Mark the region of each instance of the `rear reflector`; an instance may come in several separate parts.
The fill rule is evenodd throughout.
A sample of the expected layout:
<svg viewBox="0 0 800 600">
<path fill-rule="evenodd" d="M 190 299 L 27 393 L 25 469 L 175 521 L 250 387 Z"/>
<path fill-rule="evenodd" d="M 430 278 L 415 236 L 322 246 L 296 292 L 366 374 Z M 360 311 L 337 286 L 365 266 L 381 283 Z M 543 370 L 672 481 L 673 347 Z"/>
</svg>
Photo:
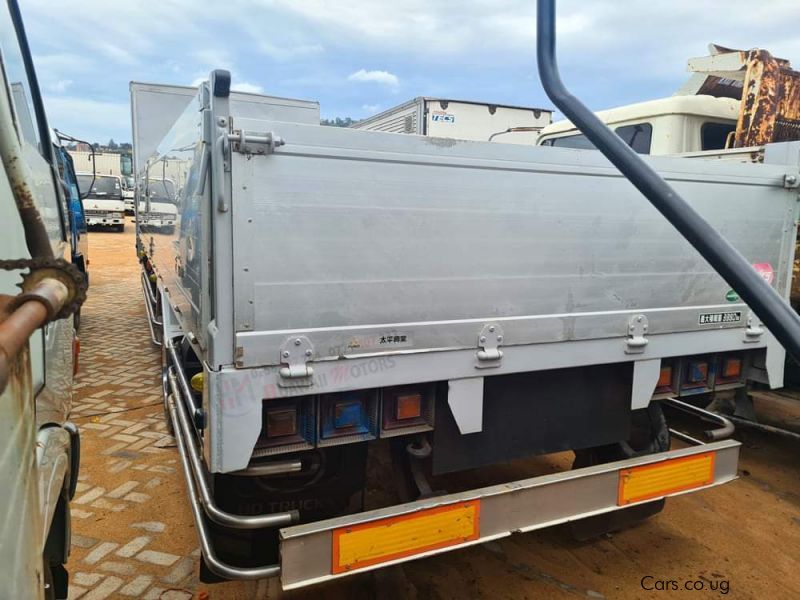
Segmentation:
<svg viewBox="0 0 800 600">
<path fill-rule="evenodd" d="M 419 393 L 398 395 L 396 399 L 396 417 L 398 421 L 420 418 L 422 414 L 422 395 Z"/>
<path fill-rule="evenodd" d="M 268 410 L 266 418 L 266 434 L 268 438 L 273 438 L 297 434 L 297 412 L 295 408 L 284 408 L 286 409 Z"/>
<path fill-rule="evenodd" d="M 659 388 L 665 388 L 670 386 L 672 382 L 672 369 L 671 365 L 666 365 L 661 367 L 658 381 L 656 387 Z"/>
<path fill-rule="evenodd" d="M 688 362 L 688 367 L 687 382 L 695 384 L 701 384 L 706 382 L 708 378 L 708 362 L 696 360 Z"/>
<path fill-rule="evenodd" d="M 480 500 L 471 500 L 420 511 L 413 513 L 333 530 L 333 549 L 331 570 L 333 574 L 343 573 L 402 558 L 412 556 L 478 539 L 480 532 Z"/>
<path fill-rule="evenodd" d="M 738 379 L 741 374 L 742 361 L 738 358 L 727 358 L 723 360 L 722 377 L 726 379 Z"/>
<path fill-rule="evenodd" d="M 715 452 L 710 452 L 704 453 L 621 470 L 619 472 L 618 499 L 617 505 L 621 506 L 650 499 L 657 498 L 670 494 L 709 485 L 714 482 Z"/>
</svg>

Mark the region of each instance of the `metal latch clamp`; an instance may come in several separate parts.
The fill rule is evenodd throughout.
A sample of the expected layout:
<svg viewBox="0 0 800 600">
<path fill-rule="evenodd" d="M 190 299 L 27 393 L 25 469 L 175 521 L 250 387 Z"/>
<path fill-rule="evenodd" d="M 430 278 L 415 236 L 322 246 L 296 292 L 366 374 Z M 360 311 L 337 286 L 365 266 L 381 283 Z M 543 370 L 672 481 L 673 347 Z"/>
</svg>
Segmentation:
<svg viewBox="0 0 800 600">
<path fill-rule="evenodd" d="M 625 353 L 630 354 L 640 354 L 644 352 L 649 340 L 646 337 L 649 325 L 646 315 L 635 315 L 629 320 L 627 332 L 628 336 L 626 340 L 626 346 Z"/>
<path fill-rule="evenodd" d="M 312 385 L 311 379 L 313 375 L 313 368 L 309 363 L 314 357 L 314 351 L 313 346 L 308 338 L 304 336 L 294 336 L 285 342 L 280 348 L 280 361 L 281 365 L 279 372 L 282 379 L 296 380 L 292 385 Z"/>
<path fill-rule="evenodd" d="M 268 132 L 257 134 L 247 134 L 244 129 L 242 129 L 228 135 L 228 139 L 231 143 L 234 151 L 244 154 L 257 154 L 261 155 L 274 153 L 277 148 L 285 144 L 285 140 L 272 132 Z"/>
<path fill-rule="evenodd" d="M 504 338 L 502 328 L 497 324 L 486 324 L 481 330 L 478 336 L 478 346 L 476 368 L 489 368 L 499 366 L 504 353 L 501 348 Z"/>
<path fill-rule="evenodd" d="M 744 343 L 753 343 L 758 342 L 764 331 L 762 324 L 756 319 L 751 312 L 747 317 Z"/>
</svg>

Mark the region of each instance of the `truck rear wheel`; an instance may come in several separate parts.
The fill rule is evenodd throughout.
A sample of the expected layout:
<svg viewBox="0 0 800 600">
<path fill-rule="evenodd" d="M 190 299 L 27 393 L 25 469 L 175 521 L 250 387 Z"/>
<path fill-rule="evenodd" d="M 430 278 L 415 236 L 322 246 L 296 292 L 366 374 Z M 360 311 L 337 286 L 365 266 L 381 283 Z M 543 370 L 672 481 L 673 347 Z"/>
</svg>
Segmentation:
<svg viewBox="0 0 800 600">
<path fill-rule="evenodd" d="M 633 411 L 631 415 L 631 433 L 629 439 L 613 444 L 598 447 L 576 450 L 573 469 L 597 465 L 667 451 L 670 447 L 670 433 L 659 402 L 651 402 L 647 408 Z M 569 524 L 570 533 L 573 538 L 580 541 L 589 539 L 639 523 L 660 512 L 665 504 L 665 498 L 632 507 L 574 521 Z"/>
</svg>

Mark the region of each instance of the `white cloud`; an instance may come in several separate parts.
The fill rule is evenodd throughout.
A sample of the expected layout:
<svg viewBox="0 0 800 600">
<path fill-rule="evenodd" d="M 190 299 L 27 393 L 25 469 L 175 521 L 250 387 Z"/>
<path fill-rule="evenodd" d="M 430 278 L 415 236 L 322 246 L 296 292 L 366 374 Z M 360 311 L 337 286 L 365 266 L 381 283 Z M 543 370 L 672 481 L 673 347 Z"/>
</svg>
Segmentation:
<svg viewBox="0 0 800 600">
<path fill-rule="evenodd" d="M 47 86 L 48 90 L 54 93 L 63 94 L 73 83 L 73 81 L 68 79 L 63 79 L 55 82 Z"/>
<path fill-rule="evenodd" d="M 203 48 L 194 52 L 193 56 L 200 64 L 204 71 L 209 72 L 213 69 L 222 69 L 231 70 L 233 66 L 233 61 L 228 50 L 223 50 L 211 48 Z"/>
<path fill-rule="evenodd" d="M 258 48 L 260 52 L 279 62 L 286 62 L 294 60 L 306 59 L 314 57 L 320 54 L 324 53 L 324 47 L 320 44 L 309 44 L 289 45 L 272 43 L 261 39 L 258 43 Z"/>
<path fill-rule="evenodd" d="M 397 76 L 387 71 L 381 70 L 369 70 L 361 69 L 349 75 L 347 79 L 350 81 L 363 82 L 375 82 L 395 87 L 399 85 L 399 80 Z"/>
<path fill-rule="evenodd" d="M 131 114 L 128 102 L 107 102 L 68 96 L 59 96 L 45 95 L 44 104 L 50 126 L 56 128 L 76 137 L 93 141 L 106 141 L 110 138 L 117 140 L 129 140 Z"/>
<path fill-rule="evenodd" d="M 365 104 L 363 105 L 362 106 L 362 110 L 371 115 L 376 113 L 380 111 L 382 107 L 378 104 Z"/>
<path fill-rule="evenodd" d="M 232 83 L 231 90 L 235 91 L 251 93 L 258 94 L 262 94 L 264 90 L 262 86 L 255 84 L 247 82 L 242 82 L 238 83 Z"/>
<path fill-rule="evenodd" d="M 236 74 L 232 74 L 232 81 L 231 90 L 235 91 L 258 94 L 263 94 L 264 90 L 263 86 L 245 81 L 237 82 Z M 206 75 L 197 77 L 188 84 L 192 87 L 199 87 L 204 82 L 208 80 L 208 76 Z"/>
</svg>

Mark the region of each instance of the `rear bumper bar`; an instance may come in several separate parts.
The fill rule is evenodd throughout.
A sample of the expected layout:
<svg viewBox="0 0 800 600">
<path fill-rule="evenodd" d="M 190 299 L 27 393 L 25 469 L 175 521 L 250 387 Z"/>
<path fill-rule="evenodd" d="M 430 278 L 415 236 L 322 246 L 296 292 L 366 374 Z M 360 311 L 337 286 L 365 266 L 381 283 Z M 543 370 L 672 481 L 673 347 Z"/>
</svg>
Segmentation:
<svg viewBox="0 0 800 600">
<path fill-rule="evenodd" d="M 705 485 L 648 498 L 648 501 L 713 487 L 736 479 L 740 443 L 730 440 L 708 444 L 523 480 L 414 502 L 348 516 L 280 529 L 281 549 L 281 581 L 284 589 L 292 589 L 363 571 L 398 563 L 508 536 L 513 533 L 526 532 L 624 508 L 619 503 L 620 482 L 624 472 L 632 468 L 713 453 L 713 479 Z M 479 506 L 479 521 L 474 535 L 444 546 L 342 572 L 335 542 L 335 532 L 351 532 L 367 524 L 439 508 L 477 502 Z"/>
<path fill-rule="evenodd" d="M 176 379 L 173 374 L 170 378 L 171 395 L 168 400 L 169 411 L 175 430 L 192 511 L 206 564 L 214 573 L 229 579 L 256 579 L 280 575 L 283 589 L 288 590 L 318 583 L 350 574 L 378 568 L 508 536 L 618 510 L 641 503 L 717 486 L 736 479 L 740 444 L 736 441 L 726 440 L 580 469 L 501 484 L 311 523 L 282 527 L 280 531 L 281 563 L 254 568 L 240 568 L 221 562 L 212 546 L 208 519 L 237 528 L 249 528 L 259 525 L 278 527 L 291 522 L 297 515 L 283 514 L 242 517 L 220 513 L 206 485 L 204 471 Z M 466 534 L 453 523 L 445 526 L 458 531 L 450 538 L 405 552 L 395 552 L 391 549 L 379 560 L 352 565 L 343 558 L 339 539 L 341 534 L 372 527 L 378 529 L 398 523 L 418 520 L 417 532 L 430 531 L 424 520 L 452 509 L 453 513 L 462 512 L 474 527 Z M 710 465 L 707 480 L 651 495 L 640 501 L 622 501 L 621 482 L 632 469 L 672 465 L 706 456 Z M 376 538 L 382 537 L 383 531 L 377 531 Z"/>
</svg>

